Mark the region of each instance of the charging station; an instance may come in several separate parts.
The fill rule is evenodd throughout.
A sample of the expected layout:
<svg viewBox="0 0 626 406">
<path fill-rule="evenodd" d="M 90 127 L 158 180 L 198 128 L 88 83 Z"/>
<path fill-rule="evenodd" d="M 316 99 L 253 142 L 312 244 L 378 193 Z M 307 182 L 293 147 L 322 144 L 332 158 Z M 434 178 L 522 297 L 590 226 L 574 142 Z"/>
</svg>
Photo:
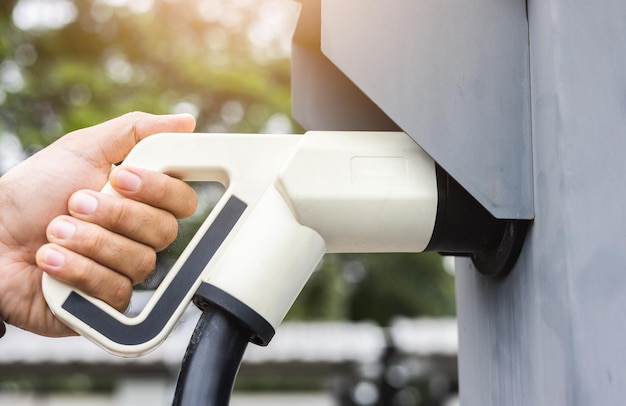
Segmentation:
<svg viewBox="0 0 626 406">
<path fill-rule="evenodd" d="M 204 311 L 182 369 L 174 404 L 195 404 L 211 396 L 216 404 L 225 404 L 247 342 L 266 345 L 324 252 L 420 252 L 428 249 L 455 256 L 461 402 L 465 405 L 619 404 L 626 395 L 625 355 L 626 329 L 622 327 L 622 309 L 626 307 L 626 264 L 623 232 L 626 165 L 620 152 L 626 149 L 626 107 L 624 87 L 626 80 L 626 5 L 610 0 L 602 5 L 561 0 L 523 1 L 301 0 L 302 10 L 293 40 L 293 116 L 309 131 L 304 135 L 264 136 L 204 134 L 151 137 L 131 152 L 126 162 L 196 180 L 220 181 L 227 186 L 226 194 L 141 315 L 132 319 L 44 275 L 44 293 L 52 311 L 69 325 L 110 352 L 132 357 L 150 351 L 168 335 L 185 306 L 193 300 Z M 262 281 L 277 280 L 276 288 L 260 290 Z M 291 254 L 278 260 L 273 250 Z M 332 169 L 321 178 L 325 164 Z M 351 215 L 372 220 L 361 223 Z M 205 371 L 217 371 L 209 380 Z"/>
<path fill-rule="evenodd" d="M 626 329 L 622 320 L 626 303 L 626 255 L 624 202 L 626 107 L 623 90 L 626 84 L 626 3 L 611 0 L 602 2 L 513 0 L 509 1 L 301 0 L 303 13 L 294 38 L 294 116 L 307 128 L 399 127 L 417 141 L 441 166 L 497 218 L 532 220 L 519 260 L 505 278 L 494 280 L 478 274 L 474 261 L 461 257 L 456 260 L 456 285 L 459 332 L 460 399 L 462 405 L 605 405 L 622 403 L 626 397 Z"/>
</svg>

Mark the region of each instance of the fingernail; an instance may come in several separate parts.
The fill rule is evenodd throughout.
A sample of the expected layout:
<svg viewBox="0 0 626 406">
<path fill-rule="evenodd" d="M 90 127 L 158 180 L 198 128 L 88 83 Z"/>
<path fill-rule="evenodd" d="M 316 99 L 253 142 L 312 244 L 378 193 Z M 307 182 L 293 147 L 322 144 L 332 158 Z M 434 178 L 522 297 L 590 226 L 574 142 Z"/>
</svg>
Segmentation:
<svg viewBox="0 0 626 406">
<path fill-rule="evenodd" d="M 43 259 L 45 264 L 51 267 L 61 267 L 65 262 L 65 258 L 63 254 L 53 249 L 47 249 L 43 255 Z"/>
<path fill-rule="evenodd" d="M 76 228 L 74 224 L 68 221 L 64 220 L 55 220 L 50 226 L 50 230 L 53 236 L 60 239 L 70 239 L 76 230 Z"/>
<path fill-rule="evenodd" d="M 69 210 L 80 214 L 89 215 L 94 213 L 97 207 L 98 203 L 97 199 L 93 196 L 82 192 L 80 192 L 73 195 L 69 203 Z"/>
<path fill-rule="evenodd" d="M 117 187 L 129 191 L 136 191 L 140 189 L 141 183 L 141 178 L 137 175 L 129 171 L 125 170 L 121 170 L 117 176 Z"/>
</svg>

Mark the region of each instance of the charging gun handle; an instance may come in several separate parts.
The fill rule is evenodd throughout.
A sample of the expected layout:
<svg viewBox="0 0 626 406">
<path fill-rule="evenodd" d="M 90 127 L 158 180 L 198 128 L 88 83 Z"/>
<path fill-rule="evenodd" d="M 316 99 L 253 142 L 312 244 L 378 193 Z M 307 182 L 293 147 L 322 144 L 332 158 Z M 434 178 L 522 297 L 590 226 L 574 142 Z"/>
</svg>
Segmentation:
<svg viewBox="0 0 626 406">
<path fill-rule="evenodd" d="M 49 307 L 56 316 L 73 329 L 110 352 L 122 356 L 137 356 L 152 350 L 166 338 L 185 309 L 221 253 L 221 247 L 227 243 L 241 226 L 249 212 L 248 207 L 255 205 L 267 189 L 275 180 L 277 172 L 296 146 L 302 136 L 295 135 L 216 134 L 156 134 L 139 142 L 125 159 L 124 164 L 163 172 L 187 181 L 210 181 L 222 183 L 226 188 L 226 192 L 155 292 L 146 306 L 137 316 L 128 317 L 105 303 L 44 274 L 42 283 L 44 295 Z M 107 185 L 103 191 L 113 190 Z"/>
</svg>

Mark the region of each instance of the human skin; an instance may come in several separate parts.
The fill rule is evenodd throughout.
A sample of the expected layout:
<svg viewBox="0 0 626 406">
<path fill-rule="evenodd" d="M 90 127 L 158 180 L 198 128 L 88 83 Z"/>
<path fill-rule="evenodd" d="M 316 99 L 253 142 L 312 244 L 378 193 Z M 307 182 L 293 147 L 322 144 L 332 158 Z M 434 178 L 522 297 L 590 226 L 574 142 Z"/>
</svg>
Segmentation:
<svg viewBox="0 0 626 406">
<path fill-rule="evenodd" d="M 182 181 L 160 173 L 122 165 L 112 169 L 112 164 L 122 161 L 136 143 L 153 134 L 161 132 L 192 132 L 196 122 L 191 115 L 172 115 L 158 116 L 136 111 L 95 126 L 69 133 L 9 171 L 0 178 L 0 317 L 7 322 L 23 329 L 45 336 L 63 336 L 76 334 L 51 313 L 42 294 L 41 282 L 43 272 L 111 305 L 122 312 L 128 306 L 134 284 L 144 280 L 154 269 L 157 251 L 164 249 L 176 238 L 178 230 L 177 218 L 187 217 L 195 211 L 197 198 L 192 188 Z M 120 196 L 99 192 L 108 180 Z"/>
</svg>

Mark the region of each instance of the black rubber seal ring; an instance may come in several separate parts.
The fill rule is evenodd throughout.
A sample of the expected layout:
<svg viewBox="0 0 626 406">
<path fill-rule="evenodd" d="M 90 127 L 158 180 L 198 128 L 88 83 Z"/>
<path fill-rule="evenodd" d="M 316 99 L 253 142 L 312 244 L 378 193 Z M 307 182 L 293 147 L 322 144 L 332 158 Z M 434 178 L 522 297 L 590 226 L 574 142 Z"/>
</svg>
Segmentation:
<svg viewBox="0 0 626 406">
<path fill-rule="evenodd" d="M 530 221 L 524 220 L 512 220 L 507 223 L 505 231 L 498 247 L 494 251 L 480 252 L 471 254 L 472 261 L 479 273 L 485 276 L 493 278 L 504 278 L 512 269 L 517 261 L 523 247 Z"/>
<path fill-rule="evenodd" d="M 250 342 L 262 346 L 267 346 L 275 334 L 275 330 L 269 322 L 252 308 L 230 294 L 215 286 L 205 282 L 203 282 L 198 289 L 194 298 L 194 303 L 203 311 L 208 302 L 228 313 L 241 322 L 252 334 Z"/>
</svg>

